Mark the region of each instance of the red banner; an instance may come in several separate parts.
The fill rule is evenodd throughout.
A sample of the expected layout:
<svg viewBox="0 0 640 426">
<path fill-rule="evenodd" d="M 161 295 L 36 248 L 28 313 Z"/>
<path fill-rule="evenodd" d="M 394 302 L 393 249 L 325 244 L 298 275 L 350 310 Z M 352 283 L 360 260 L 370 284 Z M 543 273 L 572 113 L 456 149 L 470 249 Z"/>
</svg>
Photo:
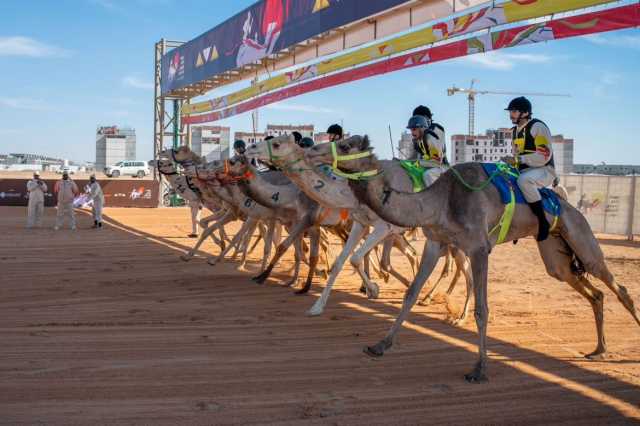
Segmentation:
<svg viewBox="0 0 640 426">
<path fill-rule="evenodd" d="M 111 180 L 99 181 L 105 197 L 105 207 L 158 207 L 158 191 L 159 185 L 157 181 L 147 180 L 128 180 Z M 0 179 L 0 206 L 27 206 L 28 202 L 28 194 L 26 189 L 27 179 Z M 43 179 L 49 189 L 45 196 L 45 206 L 49 207 L 57 205 L 57 198 L 53 191 L 56 180 L 48 179 Z M 88 180 L 73 180 L 77 185 L 80 192 L 84 192 L 85 188 L 88 184 Z"/>
<path fill-rule="evenodd" d="M 479 53 L 485 53 L 489 51 L 535 43 L 635 27 L 640 25 L 640 3 L 601 11 L 498 31 L 418 51 L 314 80 L 292 87 L 276 91 L 226 109 L 205 114 L 182 117 L 185 124 L 196 124 L 216 121 L 290 98 L 322 89 L 386 73 Z"/>
</svg>

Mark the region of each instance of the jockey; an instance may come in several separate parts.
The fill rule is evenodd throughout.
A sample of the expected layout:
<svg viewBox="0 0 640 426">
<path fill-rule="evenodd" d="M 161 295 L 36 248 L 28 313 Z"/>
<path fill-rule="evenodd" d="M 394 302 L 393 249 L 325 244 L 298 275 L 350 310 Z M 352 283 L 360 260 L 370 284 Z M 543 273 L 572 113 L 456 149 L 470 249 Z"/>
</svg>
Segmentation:
<svg viewBox="0 0 640 426">
<path fill-rule="evenodd" d="M 336 124 L 331 124 L 328 128 L 326 133 L 329 135 L 329 141 L 332 142 L 337 141 L 343 139 L 343 129 L 340 125 Z"/>
<path fill-rule="evenodd" d="M 433 123 L 424 115 L 415 115 L 409 119 L 407 127 L 412 133 L 414 153 L 409 159 L 418 161 L 426 170 L 423 175 L 423 182 L 428 187 L 432 185 L 435 181 L 445 170 L 448 164 L 445 154 L 445 148 L 444 131 L 440 125 L 440 133 L 433 130 Z"/>
</svg>

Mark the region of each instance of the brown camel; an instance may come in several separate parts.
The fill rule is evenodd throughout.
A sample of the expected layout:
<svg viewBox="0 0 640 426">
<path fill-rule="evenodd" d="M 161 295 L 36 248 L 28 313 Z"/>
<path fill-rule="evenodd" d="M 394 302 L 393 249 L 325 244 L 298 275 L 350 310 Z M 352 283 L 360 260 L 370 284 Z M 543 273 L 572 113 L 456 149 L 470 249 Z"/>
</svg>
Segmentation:
<svg viewBox="0 0 640 426">
<path fill-rule="evenodd" d="M 488 178 L 480 163 L 468 163 L 457 165 L 440 177 L 432 186 L 420 193 L 405 193 L 395 189 L 394 182 L 404 177 L 405 172 L 397 161 L 379 160 L 374 156 L 367 136 L 354 136 L 339 142 L 317 145 L 307 151 L 306 155 L 313 163 L 333 164 L 335 156 L 369 152 L 367 156 L 341 162 L 337 165 L 342 171 L 350 173 L 376 171 L 370 178 L 349 181 L 354 194 L 385 220 L 398 226 L 411 227 L 421 226 L 428 237 L 417 276 L 406 293 L 401 311 L 387 336 L 374 346 L 365 348 L 365 352 L 372 356 L 382 356 L 385 350 L 392 346 L 393 339 L 415 303 L 422 287 L 435 266 L 442 244 L 452 244 L 462 249 L 470 258 L 473 275 L 475 306 L 474 314 L 479 332 L 479 358 L 473 370 L 464 377 L 470 382 L 481 382 L 487 380 L 487 330 L 488 312 L 487 289 L 488 258 L 498 236 L 489 232 L 500 220 L 504 209 L 498 192 L 492 184 L 478 190 L 471 190 L 461 182 L 478 189 Z M 594 312 L 597 334 L 597 347 L 587 358 L 601 358 L 606 352 L 603 311 L 604 294 L 590 283 L 587 273 L 603 281 L 640 325 L 639 314 L 625 287 L 617 283 L 606 265 L 603 253 L 584 216 L 567 202 L 560 200 L 562 211 L 557 225 L 548 239 L 537 244 L 549 275 L 567 283 L 589 301 Z M 528 206 L 517 204 L 505 242 L 537 235 L 538 222 Z"/>
</svg>

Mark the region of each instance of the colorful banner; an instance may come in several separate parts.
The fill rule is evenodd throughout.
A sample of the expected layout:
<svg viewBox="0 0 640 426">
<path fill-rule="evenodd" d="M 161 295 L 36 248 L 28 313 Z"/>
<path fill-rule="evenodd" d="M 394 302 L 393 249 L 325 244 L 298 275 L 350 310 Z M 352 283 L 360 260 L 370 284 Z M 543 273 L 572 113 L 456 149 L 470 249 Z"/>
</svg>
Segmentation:
<svg viewBox="0 0 640 426">
<path fill-rule="evenodd" d="M 168 52 L 162 59 L 161 93 L 164 95 L 175 90 L 256 61 L 332 29 L 357 21 L 407 2 L 406 0 L 261 0 L 209 31 L 177 48 Z M 214 1 L 211 9 L 215 9 Z"/>
<path fill-rule="evenodd" d="M 137 179 L 111 179 L 107 180 L 98 180 L 105 196 L 105 207 L 157 207 L 159 186 L 158 181 Z M 28 206 L 28 193 L 26 189 L 26 185 L 29 179 L 0 179 L 0 206 Z M 57 197 L 53 190 L 56 180 L 50 179 L 43 179 L 49 189 L 45 196 L 45 207 L 51 207 L 57 205 Z M 84 192 L 90 181 L 84 179 L 74 180 L 80 192 Z M 82 205 L 82 194 L 73 202 L 77 206 Z"/>
<path fill-rule="evenodd" d="M 445 44 L 435 47 L 414 52 L 350 70 L 337 73 L 284 89 L 279 90 L 226 109 L 205 114 L 182 117 L 185 124 L 193 124 L 211 122 L 226 118 L 286 99 L 318 90 L 382 74 L 474 54 L 529 44 L 634 27 L 640 25 L 640 4 L 625 6 L 582 15 L 488 33 L 483 35 Z"/>
<path fill-rule="evenodd" d="M 403 52 L 450 38 L 497 26 L 548 15 L 611 2 L 613 0 L 513 0 L 499 5 L 490 5 L 481 9 L 417 31 L 382 42 L 324 61 L 310 65 L 261 81 L 257 84 L 221 97 L 184 106 L 182 116 L 212 111 L 230 106 L 268 92 L 307 80 Z"/>
</svg>

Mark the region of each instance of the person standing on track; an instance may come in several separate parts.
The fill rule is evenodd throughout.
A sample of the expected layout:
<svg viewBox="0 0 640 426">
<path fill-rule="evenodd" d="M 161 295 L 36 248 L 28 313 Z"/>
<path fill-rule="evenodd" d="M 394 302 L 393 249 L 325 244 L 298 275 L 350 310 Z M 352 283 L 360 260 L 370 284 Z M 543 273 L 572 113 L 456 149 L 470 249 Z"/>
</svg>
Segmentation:
<svg viewBox="0 0 640 426">
<path fill-rule="evenodd" d="M 40 174 L 37 170 L 33 175 L 33 179 L 28 181 L 27 186 L 27 190 L 29 195 L 28 204 L 28 209 L 27 228 L 31 228 L 35 226 L 39 227 L 42 226 L 42 221 L 44 210 L 44 195 L 47 191 L 47 186 L 45 182 L 40 179 Z"/>
<path fill-rule="evenodd" d="M 58 200 L 56 222 L 54 230 L 58 230 L 64 223 L 64 218 L 68 217 L 72 231 L 76 229 L 75 214 L 73 205 L 74 197 L 78 195 L 79 191 L 77 185 L 70 179 L 67 171 L 65 170 L 62 175 L 62 179 L 55 183 L 54 191 L 57 195 Z"/>
<path fill-rule="evenodd" d="M 92 206 L 92 213 L 94 221 L 93 228 L 102 228 L 102 210 L 104 206 L 104 195 L 100 185 L 99 185 L 94 174 L 90 175 L 89 192 L 89 198 L 93 201 Z"/>
</svg>

